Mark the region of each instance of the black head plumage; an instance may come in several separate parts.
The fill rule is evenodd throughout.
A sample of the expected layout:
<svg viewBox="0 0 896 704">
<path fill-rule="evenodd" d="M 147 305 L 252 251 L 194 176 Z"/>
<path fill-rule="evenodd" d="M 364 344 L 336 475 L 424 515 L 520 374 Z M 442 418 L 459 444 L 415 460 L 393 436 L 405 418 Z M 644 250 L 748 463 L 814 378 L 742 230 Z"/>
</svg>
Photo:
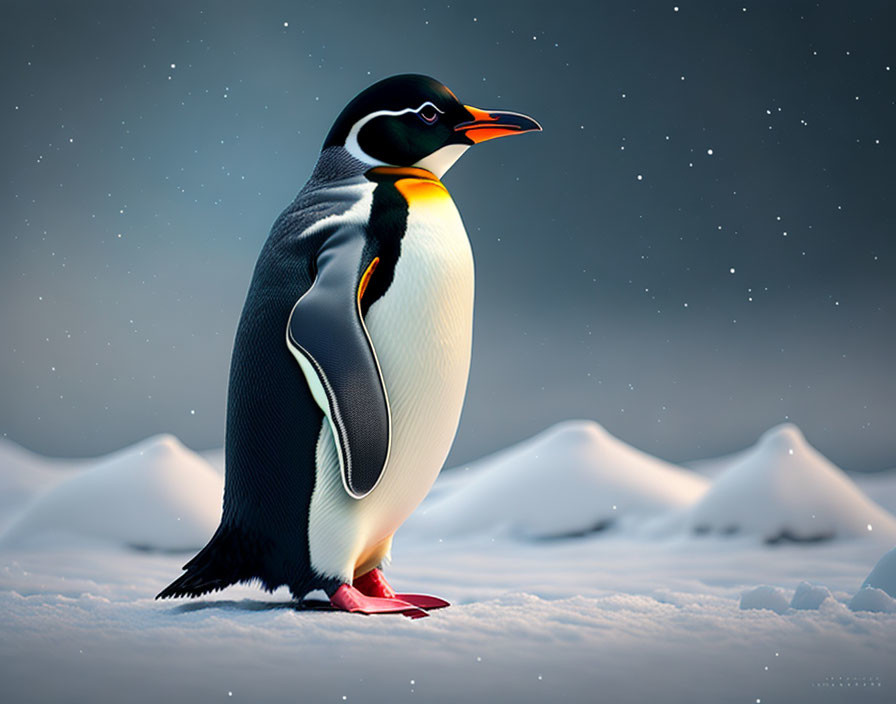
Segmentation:
<svg viewBox="0 0 896 704">
<path fill-rule="evenodd" d="M 399 166 L 415 165 L 447 146 L 465 147 L 492 137 L 541 129 L 533 119 L 514 113 L 484 111 L 465 105 L 442 83 L 428 76 L 416 74 L 401 74 L 379 81 L 358 94 L 339 115 L 325 140 L 324 148 L 341 146 L 363 161 Z"/>
</svg>

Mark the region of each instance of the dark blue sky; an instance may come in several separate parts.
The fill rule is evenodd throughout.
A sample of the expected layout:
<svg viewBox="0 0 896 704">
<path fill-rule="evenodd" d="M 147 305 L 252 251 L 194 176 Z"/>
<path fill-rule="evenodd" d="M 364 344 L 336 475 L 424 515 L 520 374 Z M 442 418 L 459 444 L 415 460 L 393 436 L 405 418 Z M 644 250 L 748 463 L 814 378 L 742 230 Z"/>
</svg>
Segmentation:
<svg viewBox="0 0 896 704">
<path fill-rule="evenodd" d="M 252 268 L 272 221 L 305 182 L 330 123 L 351 97 L 374 80 L 399 72 L 431 73 L 470 104 L 527 112 L 544 124 L 544 133 L 490 143 L 468 153 L 445 178 L 468 227 L 477 263 L 477 301 L 473 369 L 464 415 L 451 462 L 462 462 L 570 417 L 591 417 L 628 442 L 674 461 L 738 450 L 774 423 L 790 418 L 828 456 L 849 470 L 896 466 L 896 319 L 894 128 L 896 124 L 896 21 L 887 3 L 680 2 L 650 3 L 242 3 L 5 2 L 2 8 L 2 160 L 0 290 L 2 297 L 0 432 L 35 451 L 76 456 L 109 451 L 156 432 L 171 430 L 196 449 L 222 444 L 229 349 Z"/>
</svg>

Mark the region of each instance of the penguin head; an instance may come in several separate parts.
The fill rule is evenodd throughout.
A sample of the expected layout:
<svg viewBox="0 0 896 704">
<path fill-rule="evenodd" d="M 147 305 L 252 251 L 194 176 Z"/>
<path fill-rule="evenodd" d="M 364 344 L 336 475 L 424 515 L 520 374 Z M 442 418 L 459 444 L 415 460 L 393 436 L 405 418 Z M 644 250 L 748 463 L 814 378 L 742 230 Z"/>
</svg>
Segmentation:
<svg viewBox="0 0 896 704">
<path fill-rule="evenodd" d="M 348 104 L 336 120 L 324 144 L 324 148 L 342 146 L 356 159 L 373 166 L 414 166 L 428 170 L 440 178 L 471 145 L 497 137 L 541 130 L 540 124 L 523 114 L 501 111 L 483 110 L 462 104 L 452 92 L 437 80 L 423 75 L 405 74 L 391 77 L 378 82 L 363 91 Z"/>
</svg>

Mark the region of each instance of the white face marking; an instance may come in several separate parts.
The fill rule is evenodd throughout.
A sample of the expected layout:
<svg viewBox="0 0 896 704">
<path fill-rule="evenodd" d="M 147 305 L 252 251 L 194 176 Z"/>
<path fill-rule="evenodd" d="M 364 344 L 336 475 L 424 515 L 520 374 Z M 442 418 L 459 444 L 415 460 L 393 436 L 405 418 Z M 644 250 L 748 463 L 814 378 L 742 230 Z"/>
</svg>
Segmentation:
<svg viewBox="0 0 896 704">
<path fill-rule="evenodd" d="M 370 121 L 381 116 L 398 116 L 409 113 L 419 113 L 428 106 L 434 108 L 440 115 L 445 113 L 430 101 L 426 101 L 416 108 L 407 108 L 398 111 L 382 110 L 371 113 L 357 121 L 350 130 L 345 142 L 345 149 L 355 158 L 372 166 L 386 166 L 390 165 L 367 154 L 359 145 L 358 136 L 361 129 Z M 459 153 L 445 168 L 442 173 L 448 169 L 460 155 Z M 442 151 L 441 149 L 428 157 L 427 159 Z M 414 165 L 420 165 L 425 159 Z M 442 175 L 433 171 L 438 177 Z M 420 168 L 429 168 L 424 165 Z"/>
<path fill-rule="evenodd" d="M 469 147 L 469 145 L 451 144 L 443 147 L 415 163 L 414 166 L 425 169 L 433 173 L 437 178 L 441 179 L 444 174 L 465 152 Z"/>
</svg>

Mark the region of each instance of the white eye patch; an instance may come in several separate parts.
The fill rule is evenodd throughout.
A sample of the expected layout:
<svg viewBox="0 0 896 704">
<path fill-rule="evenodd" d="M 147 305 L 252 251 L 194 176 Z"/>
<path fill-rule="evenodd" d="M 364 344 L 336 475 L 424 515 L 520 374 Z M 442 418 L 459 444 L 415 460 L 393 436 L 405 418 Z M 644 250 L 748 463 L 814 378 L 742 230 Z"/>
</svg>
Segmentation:
<svg viewBox="0 0 896 704">
<path fill-rule="evenodd" d="M 358 120 L 351 128 L 345 142 L 345 149 L 355 158 L 365 163 L 375 166 L 387 165 L 386 163 L 372 157 L 362 150 L 358 142 L 358 135 L 363 126 L 375 118 L 382 116 L 398 116 L 410 113 L 420 114 L 425 108 L 431 108 L 441 115 L 445 113 L 430 101 L 426 101 L 416 108 L 406 108 L 398 111 L 382 110 L 371 113 Z M 433 122 L 436 120 L 428 120 L 421 115 L 421 119 L 427 122 Z"/>
</svg>

